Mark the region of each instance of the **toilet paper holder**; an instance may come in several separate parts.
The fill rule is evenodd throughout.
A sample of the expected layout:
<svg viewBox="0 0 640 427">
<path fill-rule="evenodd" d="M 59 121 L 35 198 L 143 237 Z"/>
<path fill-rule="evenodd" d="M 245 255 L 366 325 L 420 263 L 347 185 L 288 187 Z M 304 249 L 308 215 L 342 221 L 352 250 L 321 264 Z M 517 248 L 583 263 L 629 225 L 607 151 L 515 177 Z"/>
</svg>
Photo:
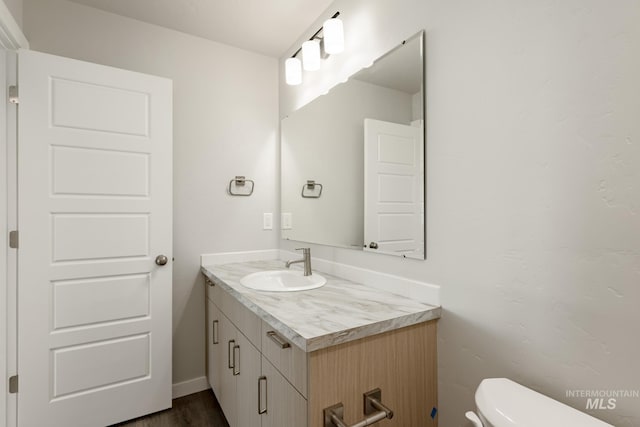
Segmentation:
<svg viewBox="0 0 640 427">
<path fill-rule="evenodd" d="M 363 410 L 365 417 L 363 420 L 351 425 L 346 424 L 343 419 L 344 409 L 344 405 L 340 403 L 328 407 L 323 410 L 324 422 L 323 427 L 365 427 L 376 423 L 384 419 L 389 419 L 393 418 L 393 411 L 385 405 L 381 403 L 381 390 L 377 388 L 363 394 Z"/>
</svg>

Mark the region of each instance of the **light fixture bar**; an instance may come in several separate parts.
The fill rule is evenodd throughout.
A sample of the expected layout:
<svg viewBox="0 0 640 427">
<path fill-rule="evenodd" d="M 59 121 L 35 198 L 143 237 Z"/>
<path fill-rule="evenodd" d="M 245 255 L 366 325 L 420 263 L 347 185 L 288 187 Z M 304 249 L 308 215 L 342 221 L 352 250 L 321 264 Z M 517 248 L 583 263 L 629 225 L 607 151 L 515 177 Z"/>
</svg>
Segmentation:
<svg viewBox="0 0 640 427">
<path fill-rule="evenodd" d="M 331 18 L 327 19 L 319 29 L 306 41 L 302 45 L 292 56 L 285 61 L 285 80 L 287 84 L 293 86 L 301 84 L 302 80 L 302 68 L 306 71 L 315 71 L 320 69 L 321 64 L 321 59 L 325 59 L 331 54 L 336 54 L 342 52 L 344 48 L 344 36 L 342 23 L 340 19 L 336 19 L 340 14 L 339 10 Z M 296 57 L 302 52 L 301 58 Z M 324 27 L 327 26 L 326 32 Z"/>
<path fill-rule="evenodd" d="M 321 32 L 323 31 L 323 27 L 321 27 L 307 40 L 312 40 L 318 38 L 322 39 L 322 37 L 318 37 Z M 302 51 L 302 47 L 300 47 L 290 58 L 294 58 Z M 337 18 L 340 14 L 339 10 L 329 19 L 332 19 Z"/>
</svg>

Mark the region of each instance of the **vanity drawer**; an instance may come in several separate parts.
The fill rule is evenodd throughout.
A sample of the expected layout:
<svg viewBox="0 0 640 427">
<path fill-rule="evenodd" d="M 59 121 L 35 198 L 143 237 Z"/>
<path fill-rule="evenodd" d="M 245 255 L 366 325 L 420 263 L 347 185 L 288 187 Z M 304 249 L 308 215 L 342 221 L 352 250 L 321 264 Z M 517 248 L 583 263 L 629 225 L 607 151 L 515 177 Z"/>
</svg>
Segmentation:
<svg viewBox="0 0 640 427">
<path fill-rule="evenodd" d="M 221 286 L 216 285 L 210 280 L 205 276 L 206 297 L 219 307 L 220 307 L 221 303 L 221 298 L 220 293 L 223 292 L 220 287 Z"/>
<path fill-rule="evenodd" d="M 307 399 L 307 353 L 288 341 L 274 328 L 264 321 L 262 323 L 262 353 L 281 374 Z"/>
</svg>

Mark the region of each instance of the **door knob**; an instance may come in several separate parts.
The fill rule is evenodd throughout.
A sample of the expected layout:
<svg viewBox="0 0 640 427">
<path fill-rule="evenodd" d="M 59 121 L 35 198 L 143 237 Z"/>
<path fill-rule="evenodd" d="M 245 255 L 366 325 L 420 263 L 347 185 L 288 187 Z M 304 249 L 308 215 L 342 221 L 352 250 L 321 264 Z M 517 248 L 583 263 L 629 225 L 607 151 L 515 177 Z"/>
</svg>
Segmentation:
<svg viewBox="0 0 640 427">
<path fill-rule="evenodd" d="M 168 260 L 168 258 L 164 255 L 158 255 L 155 260 L 155 263 L 160 266 L 163 266 L 167 264 Z"/>
</svg>

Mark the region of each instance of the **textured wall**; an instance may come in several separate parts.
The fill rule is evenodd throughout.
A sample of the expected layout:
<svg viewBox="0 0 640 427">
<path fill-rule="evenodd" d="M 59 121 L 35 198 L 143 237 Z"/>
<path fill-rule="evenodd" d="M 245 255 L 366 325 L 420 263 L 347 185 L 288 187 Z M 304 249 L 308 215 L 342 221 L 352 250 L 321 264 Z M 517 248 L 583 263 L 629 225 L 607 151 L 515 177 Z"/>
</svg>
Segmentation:
<svg viewBox="0 0 640 427">
<path fill-rule="evenodd" d="M 339 10 L 346 26 L 346 51 L 323 62 L 321 71 L 306 74 L 300 87 L 286 87 L 280 75 L 281 118 L 419 30 L 427 30 L 427 261 L 415 261 L 314 245 L 312 253 L 323 258 L 398 274 L 440 285 L 444 314 L 439 324 L 439 388 L 440 426 L 467 426 L 463 411 L 474 408 L 473 392 L 483 377 L 507 376 L 584 411 L 587 399 L 566 397 L 566 389 L 640 389 L 640 342 L 636 328 L 640 321 L 640 167 L 640 3 L 635 1 L 575 0 L 552 1 L 492 0 L 479 2 L 468 0 L 337 0 L 322 19 Z M 617 426 L 640 426 L 640 398 L 619 398 L 615 410 L 595 410 L 589 412 Z M 305 37 L 322 25 L 320 19 Z M 283 250 L 296 244 L 282 241 Z"/>
<path fill-rule="evenodd" d="M 262 213 L 277 210 L 276 158 L 278 121 L 277 78 L 277 60 L 170 30 L 110 14 L 62 0 L 26 0 L 25 5 L 25 32 L 31 44 L 32 49 L 74 58 L 171 78 L 174 84 L 174 265 L 173 319 L 174 327 L 173 377 L 174 383 L 196 378 L 205 374 L 204 288 L 199 274 L 199 254 L 218 252 L 276 248 L 277 232 L 262 231 Z M 234 175 L 245 175 L 257 182 L 253 197 L 230 197 L 225 194 L 228 183 Z"/>
</svg>

